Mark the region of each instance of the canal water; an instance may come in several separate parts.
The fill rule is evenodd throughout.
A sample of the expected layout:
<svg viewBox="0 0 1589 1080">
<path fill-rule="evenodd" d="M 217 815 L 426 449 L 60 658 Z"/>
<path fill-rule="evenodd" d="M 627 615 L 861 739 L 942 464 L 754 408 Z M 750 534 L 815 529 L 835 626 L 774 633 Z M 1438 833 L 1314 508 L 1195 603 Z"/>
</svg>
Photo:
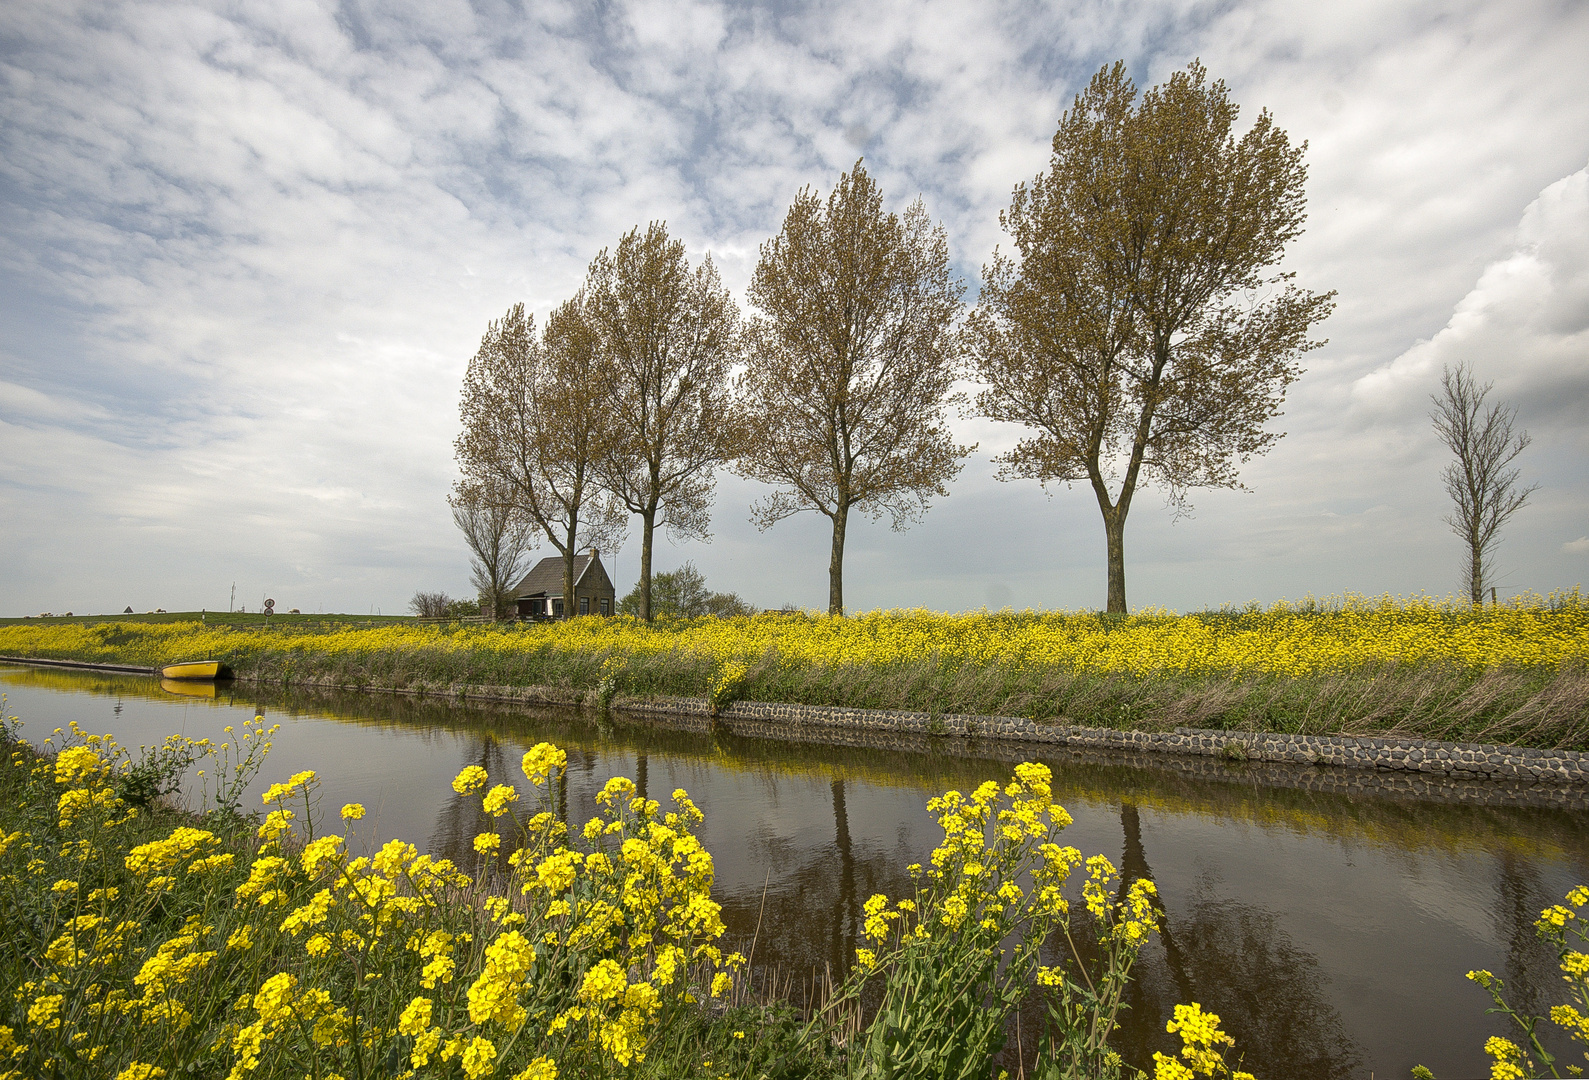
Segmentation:
<svg viewBox="0 0 1589 1080">
<path fill-rule="evenodd" d="M 1195 1000 L 1221 1015 L 1259 1080 L 1403 1079 L 1421 1062 L 1443 1080 L 1486 1077 L 1485 1037 L 1509 1032 L 1464 972 L 1485 967 L 1505 979 L 1514 1004 L 1542 1013 L 1561 996 L 1553 958 L 1532 930 L 1540 910 L 1589 878 L 1589 811 L 1517 804 L 1470 785 L 1436 798 L 1386 790 L 1319 791 L 1310 770 L 1256 769 L 1120 758 L 1048 750 L 1036 753 L 1054 769 L 1056 795 L 1074 817 L 1065 842 L 1155 880 L 1166 909 L 1166 930 L 1144 951 L 1118 1043 L 1129 1062 L 1150 1066 L 1153 1051 L 1175 1049 L 1163 1027 L 1175 1002 Z M 594 794 L 614 775 L 630 776 L 654 799 L 684 787 L 707 816 L 699 834 L 717 862 L 716 897 L 740 949 L 755 935 L 755 964 L 800 982 L 814 970 L 843 968 L 854 954 L 862 904 L 872 893 L 906 894 L 908 864 L 921 862 L 941 837 L 924 805 L 935 793 L 1008 777 L 1014 758 L 995 744 L 969 748 L 946 739 L 873 748 L 798 742 L 752 734 L 595 719 L 569 711 L 474 707 L 387 695 L 305 695 L 223 683 L 215 697 L 171 695 L 152 679 L 0 666 L 0 691 L 35 743 L 70 721 L 136 748 L 174 733 L 213 738 L 259 713 L 282 726 L 256 788 L 312 767 L 321 778 L 321 810 L 332 822 L 344 801 L 366 804 L 365 840 L 400 838 L 469 866 L 470 839 L 483 828 L 477 801 L 456 798 L 449 782 L 467 764 L 483 765 L 497 782 L 524 782 L 516 764 L 528 746 L 551 740 L 567 750 L 566 818 L 577 825 L 595 813 Z"/>
</svg>

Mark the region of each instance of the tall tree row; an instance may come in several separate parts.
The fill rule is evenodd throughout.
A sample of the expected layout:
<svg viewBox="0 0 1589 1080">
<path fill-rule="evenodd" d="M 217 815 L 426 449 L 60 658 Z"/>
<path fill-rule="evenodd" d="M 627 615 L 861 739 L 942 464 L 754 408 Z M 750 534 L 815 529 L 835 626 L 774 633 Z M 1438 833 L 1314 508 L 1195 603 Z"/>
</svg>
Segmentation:
<svg viewBox="0 0 1589 1080">
<path fill-rule="evenodd" d="M 803 188 L 761 253 L 747 296 L 755 310 L 744 325 L 709 256 L 694 266 L 662 222 L 633 230 L 592 260 L 580 294 L 552 314 L 542 338 L 519 306 L 490 328 L 466 380 L 458 455 L 468 490 L 508 499 L 564 554 L 569 596 L 576 548 L 617 534 L 624 514 L 640 518 L 639 615 L 649 620 L 655 533 L 707 538 L 715 469 L 727 464 L 774 490 L 751 508 L 760 529 L 808 509 L 830 519 L 829 612 L 844 612 L 843 561 L 852 511 L 904 527 L 945 494 L 972 448 L 955 443 L 946 420 L 958 376 L 977 378 L 976 414 L 1028 429 L 1000 462 L 1000 478 L 1087 485 L 1099 506 L 1107 544 L 1107 611 L 1126 612 L 1124 529 L 1137 492 L 1152 484 L 1181 512 L 1193 487 L 1240 487 L 1239 467 L 1283 437 L 1268 428 L 1313 341 L 1309 330 L 1332 311 L 1334 293 L 1308 292 L 1275 268 L 1305 222 L 1303 151 L 1263 111 L 1243 134 L 1227 88 L 1195 63 L 1139 96 L 1122 63 L 1101 69 L 1060 120 L 1047 171 L 1017 187 L 1001 219 L 1014 251 L 994 251 L 975 310 L 960 325 L 962 285 L 951 273 L 947 237 L 918 199 L 899 213 L 884 210 L 883 193 L 859 161 L 825 197 Z"/>
</svg>

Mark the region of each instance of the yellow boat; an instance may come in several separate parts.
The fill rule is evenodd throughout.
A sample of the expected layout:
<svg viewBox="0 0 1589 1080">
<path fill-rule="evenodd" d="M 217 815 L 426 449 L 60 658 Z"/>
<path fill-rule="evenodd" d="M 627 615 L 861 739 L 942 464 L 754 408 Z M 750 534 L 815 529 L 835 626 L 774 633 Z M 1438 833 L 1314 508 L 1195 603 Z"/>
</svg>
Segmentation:
<svg viewBox="0 0 1589 1080">
<path fill-rule="evenodd" d="M 180 662 L 165 666 L 161 670 L 162 679 L 179 680 L 211 680 L 230 677 L 230 671 L 218 660 Z"/>
<path fill-rule="evenodd" d="M 175 695 L 213 699 L 217 698 L 217 686 L 213 680 L 177 679 L 162 678 L 160 684 L 163 691 Z"/>
</svg>

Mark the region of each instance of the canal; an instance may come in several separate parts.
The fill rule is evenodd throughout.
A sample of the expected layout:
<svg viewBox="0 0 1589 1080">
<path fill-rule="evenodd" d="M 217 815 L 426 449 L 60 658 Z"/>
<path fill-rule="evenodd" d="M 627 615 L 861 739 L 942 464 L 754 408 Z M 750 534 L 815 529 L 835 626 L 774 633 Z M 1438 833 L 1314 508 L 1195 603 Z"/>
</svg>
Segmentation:
<svg viewBox="0 0 1589 1080">
<path fill-rule="evenodd" d="M 1418 797 L 1367 782 L 1360 790 L 1320 791 L 1305 771 L 1085 755 L 1050 748 L 1034 755 L 1054 768 L 1056 797 L 1075 818 L 1064 839 L 1086 854 L 1103 853 L 1132 876 L 1152 877 L 1166 906 L 1166 931 L 1144 952 L 1118 1044 L 1129 1062 L 1149 1065 L 1154 1050 L 1174 1050 L 1164 1026 L 1174 1002 L 1196 1000 L 1221 1015 L 1259 1080 L 1404 1078 L 1421 1062 L 1443 1080 L 1487 1076 L 1482 1044 L 1488 1034 L 1511 1034 L 1464 972 L 1486 967 L 1505 979 L 1514 1004 L 1541 1013 L 1559 998 L 1554 958 L 1534 937 L 1537 913 L 1589 878 L 1589 811 L 1530 805 L 1472 784 Z M 524 782 L 516 764 L 528 746 L 550 740 L 568 751 L 567 818 L 577 826 L 595 813 L 594 795 L 611 776 L 631 776 L 652 799 L 684 787 L 707 816 L 699 835 L 716 860 L 716 899 L 741 950 L 755 937 L 755 966 L 800 984 L 815 970 L 844 968 L 855 951 L 861 905 L 872 893 L 907 894 L 906 865 L 922 861 L 941 837 L 924 806 L 935 793 L 1008 777 L 1015 758 L 1006 747 L 902 740 L 883 748 L 788 741 L 767 730 L 713 732 L 555 711 L 481 707 L 387 695 L 311 695 L 223 683 L 214 697 L 170 695 L 153 679 L 0 666 L 0 691 L 35 743 L 72 721 L 135 748 L 173 733 L 213 738 L 259 713 L 282 726 L 256 788 L 310 767 L 321 777 L 321 812 L 333 820 L 344 801 L 366 804 L 365 842 L 402 838 L 468 867 L 474 860 L 469 841 L 484 828 L 476 800 L 455 797 L 449 782 L 464 765 L 484 765 L 495 782 Z"/>
</svg>

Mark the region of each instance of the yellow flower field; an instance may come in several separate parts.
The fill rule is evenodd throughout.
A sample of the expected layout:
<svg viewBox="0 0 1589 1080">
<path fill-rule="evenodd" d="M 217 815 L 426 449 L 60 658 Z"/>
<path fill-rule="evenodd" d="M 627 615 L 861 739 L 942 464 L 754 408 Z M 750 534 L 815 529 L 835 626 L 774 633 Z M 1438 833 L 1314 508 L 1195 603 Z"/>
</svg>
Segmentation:
<svg viewBox="0 0 1589 1080">
<path fill-rule="evenodd" d="M 1010 716 L 1135 730 L 1166 730 L 1179 726 L 1304 733 L 1387 734 L 1589 750 L 1589 606 L 1576 591 L 1479 608 L 1454 600 L 1350 597 L 1233 611 L 1186 614 L 1147 610 L 1124 618 L 1064 611 L 946 614 L 927 611 L 880 611 L 839 618 L 813 613 L 765 613 L 752 617 L 640 623 L 632 619 L 588 617 L 557 623 L 488 626 L 403 623 L 361 627 L 332 623 L 231 628 L 193 622 L 21 623 L 0 626 L 0 654 L 155 666 L 181 659 L 222 659 L 244 677 L 282 685 L 409 689 L 443 693 L 469 686 L 551 688 L 554 699 L 604 705 L 623 695 L 705 697 L 715 711 L 736 700 Z"/>
<path fill-rule="evenodd" d="M 939 666 L 1061 667 L 1078 672 L 1143 676 L 1156 673 L 1299 676 L 1382 665 L 1451 665 L 1468 669 L 1557 667 L 1589 660 L 1589 610 L 1574 593 L 1475 610 L 1463 601 L 1348 598 L 1331 604 L 1278 605 L 1267 611 L 1182 615 L 1152 610 L 1113 620 L 1090 613 L 1051 612 L 944 614 L 924 610 L 872 612 L 855 616 L 767 613 L 752 617 L 644 624 L 629 619 L 592 617 L 520 627 L 389 626 L 309 632 L 232 630 L 193 623 L 0 626 L 0 653 L 155 664 L 183 657 L 224 657 L 242 665 L 266 652 L 285 659 L 295 656 L 347 657 L 409 652 L 467 653 L 482 657 L 554 653 L 642 659 L 677 653 L 722 663 L 759 661 L 775 656 L 785 665 L 886 667 L 930 660 Z"/>
</svg>

